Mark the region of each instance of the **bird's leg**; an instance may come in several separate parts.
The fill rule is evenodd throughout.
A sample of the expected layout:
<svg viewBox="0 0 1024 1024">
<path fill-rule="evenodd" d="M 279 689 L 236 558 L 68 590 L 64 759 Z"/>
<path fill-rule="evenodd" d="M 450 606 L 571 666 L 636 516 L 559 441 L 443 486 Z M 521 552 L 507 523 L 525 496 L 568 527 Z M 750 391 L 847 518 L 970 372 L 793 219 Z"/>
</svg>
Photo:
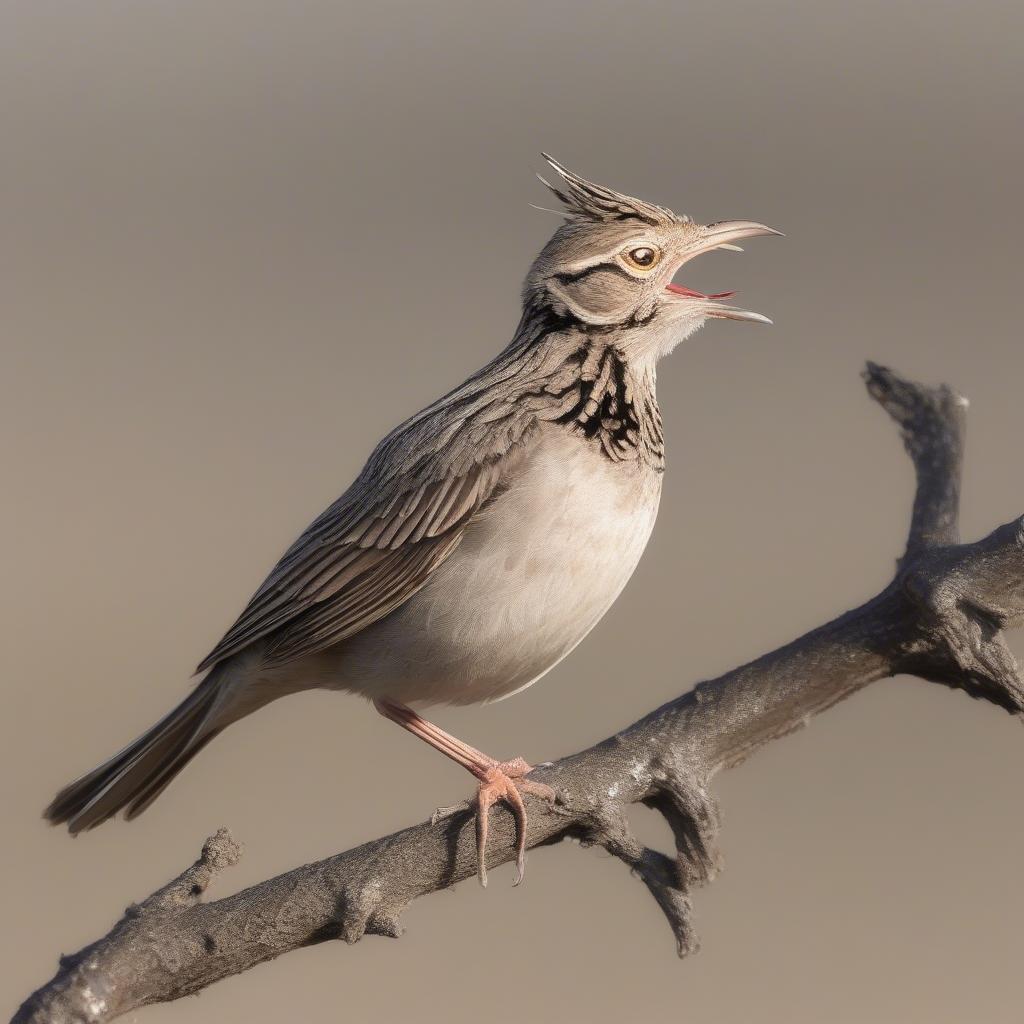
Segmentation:
<svg viewBox="0 0 1024 1024">
<path fill-rule="evenodd" d="M 528 793 L 552 802 L 556 798 L 552 787 L 524 778 L 533 769 L 522 757 L 501 763 L 456 738 L 420 716 L 406 705 L 386 699 L 376 699 L 373 704 L 379 713 L 398 724 L 471 772 L 480 781 L 475 802 L 478 863 L 478 875 L 481 885 L 487 885 L 486 854 L 490 808 L 502 799 L 510 806 L 515 819 L 517 835 L 515 885 L 522 881 L 525 868 L 525 849 L 527 816 L 521 793 Z"/>
</svg>

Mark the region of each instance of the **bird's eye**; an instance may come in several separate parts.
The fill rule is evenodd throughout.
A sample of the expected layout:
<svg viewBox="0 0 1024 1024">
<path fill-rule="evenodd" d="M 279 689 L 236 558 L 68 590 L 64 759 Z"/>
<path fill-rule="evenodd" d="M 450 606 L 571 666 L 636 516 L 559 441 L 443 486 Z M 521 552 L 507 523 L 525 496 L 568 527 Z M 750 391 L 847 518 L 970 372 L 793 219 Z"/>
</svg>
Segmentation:
<svg viewBox="0 0 1024 1024">
<path fill-rule="evenodd" d="M 655 266 L 660 259 L 661 254 L 657 249 L 649 246 L 642 246 L 627 251 L 623 254 L 623 258 L 627 264 L 634 268 L 642 270 L 648 270 Z"/>
</svg>

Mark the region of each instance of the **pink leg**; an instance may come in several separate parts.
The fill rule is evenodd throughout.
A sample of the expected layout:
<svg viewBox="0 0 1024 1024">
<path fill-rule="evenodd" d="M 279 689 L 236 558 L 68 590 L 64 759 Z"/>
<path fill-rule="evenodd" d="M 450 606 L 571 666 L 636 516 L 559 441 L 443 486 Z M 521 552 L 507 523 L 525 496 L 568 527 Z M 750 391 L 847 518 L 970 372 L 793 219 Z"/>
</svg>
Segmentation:
<svg viewBox="0 0 1024 1024">
<path fill-rule="evenodd" d="M 532 769 L 522 758 L 499 762 L 456 738 L 423 718 L 407 706 L 387 699 L 377 699 L 374 704 L 379 713 L 400 725 L 471 772 L 480 781 L 476 798 L 476 826 L 478 861 L 478 875 L 481 885 L 486 886 L 487 877 L 485 857 L 489 823 L 489 809 L 502 799 L 509 804 L 515 818 L 517 833 L 516 886 L 522 881 L 525 868 L 525 848 L 527 817 L 521 793 L 527 793 L 553 802 L 555 794 L 551 787 L 524 778 Z"/>
</svg>

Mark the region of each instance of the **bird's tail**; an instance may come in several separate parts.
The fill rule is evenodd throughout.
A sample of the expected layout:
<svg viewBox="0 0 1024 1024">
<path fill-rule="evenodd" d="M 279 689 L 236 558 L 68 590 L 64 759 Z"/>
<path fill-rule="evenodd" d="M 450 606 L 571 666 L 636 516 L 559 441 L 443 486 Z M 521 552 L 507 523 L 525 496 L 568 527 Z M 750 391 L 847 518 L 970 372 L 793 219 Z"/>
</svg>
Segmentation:
<svg viewBox="0 0 1024 1024">
<path fill-rule="evenodd" d="M 66 823 L 72 834 L 98 826 L 124 808 L 126 818 L 133 818 L 142 812 L 163 790 L 173 778 L 223 727 L 216 723 L 212 714 L 219 692 L 216 670 L 201 682 L 185 700 L 132 744 L 91 772 L 62 789 L 43 813 L 52 824 Z"/>
</svg>

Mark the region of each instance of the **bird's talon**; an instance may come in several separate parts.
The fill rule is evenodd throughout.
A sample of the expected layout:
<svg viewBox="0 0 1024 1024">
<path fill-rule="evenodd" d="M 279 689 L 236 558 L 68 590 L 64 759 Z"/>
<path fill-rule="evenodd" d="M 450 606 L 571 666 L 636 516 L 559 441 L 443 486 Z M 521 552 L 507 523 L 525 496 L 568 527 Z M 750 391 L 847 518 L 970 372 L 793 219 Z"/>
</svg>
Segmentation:
<svg viewBox="0 0 1024 1024">
<path fill-rule="evenodd" d="M 508 804 L 515 820 L 516 832 L 516 871 L 513 882 L 514 887 L 521 883 L 525 874 L 525 852 L 527 816 L 522 797 L 523 793 L 543 799 L 553 804 L 556 799 L 556 793 L 550 786 L 524 778 L 533 768 L 520 757 L 507 762 L 495 762 L 479 772 L 480 782 L 476 799 L 476 830 L 478 865 L 478 876 L 481 886 L 487 887 L 486 853 L 489 828 L 489 810 L 496 802 L 503 801 Z"/>
</svg>

